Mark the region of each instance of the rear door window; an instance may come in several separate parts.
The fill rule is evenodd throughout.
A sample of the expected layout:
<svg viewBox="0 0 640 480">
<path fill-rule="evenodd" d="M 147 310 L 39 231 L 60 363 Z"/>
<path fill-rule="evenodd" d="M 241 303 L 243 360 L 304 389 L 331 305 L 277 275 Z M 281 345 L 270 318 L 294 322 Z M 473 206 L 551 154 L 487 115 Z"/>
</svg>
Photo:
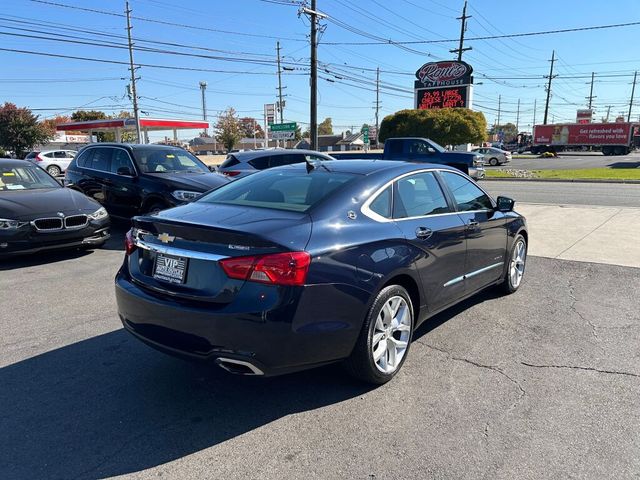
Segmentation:
<svg viewBox="0 0 640 480">
<path fill-rule="evenodd" d="M 271 160 L 272 156 L 262 156 L 264 157 L 260 157 L 250 160 L 248 163 L 255 168 L 259 170 L 270 168 Z"/>
<path fill-rule="evenodd" d="M 271 161 L 269 165 L 269 168 L 280 166 L 293 164 L 297 163 L 301 163 L 305 161 L 305 157 L 301 154 L 286 154 L 284 155 L 275 155 L 271 157 Z"/>
<path fill-rule="evenodd" d="M 402 178 L 396 182 L 396 186 L 393 209 L 393 217 L 398 219 L 446 213 L 450 211 L 449 207 L 443 192 L 433 172 L 424 172 Z"/>
<path fill-rule="evenodd" d="M 107 148 L 99 147 L 101 148 L 92 148 L 91 151 L 92 154 L 91 157 L 86 159 L 84 166 L 86 168 L 90 168 L 97 171 L 108 172 L 110 171 L 111 157 L 112 154 L 111 149 Z"/>
</svg>

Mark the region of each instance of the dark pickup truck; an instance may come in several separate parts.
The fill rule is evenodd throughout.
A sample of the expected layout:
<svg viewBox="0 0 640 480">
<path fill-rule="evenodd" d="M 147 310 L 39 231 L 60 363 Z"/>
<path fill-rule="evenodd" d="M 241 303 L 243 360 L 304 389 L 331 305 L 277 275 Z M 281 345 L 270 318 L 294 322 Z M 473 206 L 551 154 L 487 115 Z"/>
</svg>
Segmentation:
<svg viewBox="0 0 640 480">
<path fill-rule="evenodd" d="M 327 152 L 335 159 L 374 159 L 397 160 L 442 164 L 454 167 L 468 174 L 475 179 L 480 179 L 484 177 L 485 173 L 483 156 L 472 152 L 462 152 L 448 151 L 431 140 L 423 138 L 409 137 L 405 138 L 393 138 L 385 140 L 384 153 L 344 152 Z"/>
</svg>

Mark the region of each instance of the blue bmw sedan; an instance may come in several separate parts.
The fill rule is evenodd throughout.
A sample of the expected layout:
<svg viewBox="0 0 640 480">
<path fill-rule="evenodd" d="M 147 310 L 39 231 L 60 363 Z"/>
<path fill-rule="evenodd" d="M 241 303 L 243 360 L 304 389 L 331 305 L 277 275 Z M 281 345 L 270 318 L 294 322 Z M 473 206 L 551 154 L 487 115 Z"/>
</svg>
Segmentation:
<svg viewBox="0 0 640 480">
<path fill-rule="evenodd" d="M 211 360 L 232 373 L 251 375 L 276 375 L 341 361 L 355 377 L 374 384 L 386 383 L 399 371 L 407 357 L 413 332 L 424 320 L 487 287 L 495 286 L 510 294 L 521 286 L 526 261 L 528 234 L 525 219 L 513 210 L 514 201 L 503 196 L 494 200 L 464 173 L 446 166 L 389 161 L 347 161 L 288 165 L 260 172 L 218 188 L 191 203 L 148 216 L 135 217 L 126 238 L 126 256 L 115 281 L 119 315 L 125 328 L 140 340 L 164 352 L 189 359 Z"/>
</svg>

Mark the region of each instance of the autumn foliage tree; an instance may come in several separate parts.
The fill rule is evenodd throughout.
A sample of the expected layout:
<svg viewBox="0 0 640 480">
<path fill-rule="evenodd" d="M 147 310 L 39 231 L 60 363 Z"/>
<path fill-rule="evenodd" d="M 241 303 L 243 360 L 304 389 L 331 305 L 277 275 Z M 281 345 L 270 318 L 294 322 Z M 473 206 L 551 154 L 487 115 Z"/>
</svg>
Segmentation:
<svg viewBox="0 0 640 480">
<path fill-rule="evenodd" d="M 228 109 L 220 113 L 217 124 L 216 124 L 215 128 L 217 140 L 222 143 L 227 151 L 233 149 L 233 147 L 242 137 L 241 125 L 234 108 L 230 107 Z"/>
<path fill-rule="evenodd" d="M 264 138 L 264 131 L 256 119 L 251 117 L 244 117 L 239 119 L 241 134 L 242 137 L 249 138 L 253 138 L 255 131 L 256 133 L 256 138 Z"/>
<path fill-rule="evenodd" d="M 398 111 L 394 114 L 385 117 L 380 125 L 379 140 L 384 141 L 389 138 L 398 137 L 426 137 L 442 145 L 456 145 L 468 143 L 479 144 L 486 139 L 487 122 L 482 112 L 477 112 L 464 108 L 444 108 L 442 109 L 429 109 L 421 110 L 415 109 Z"/>
<path fill-rule="evenodd" d="M 51 131 L 44 126 L 38 120 L 38 116 L 33 114 L 28 108 L 20 108 L 12 103 L 6 102 L 0 109 L 0 147 L 6 150 L 10 150 L 14 151 L 17 157 L 21 158 L 24 153 L 36 146 L 46 142 L 53 137 Z"/>
</svg>

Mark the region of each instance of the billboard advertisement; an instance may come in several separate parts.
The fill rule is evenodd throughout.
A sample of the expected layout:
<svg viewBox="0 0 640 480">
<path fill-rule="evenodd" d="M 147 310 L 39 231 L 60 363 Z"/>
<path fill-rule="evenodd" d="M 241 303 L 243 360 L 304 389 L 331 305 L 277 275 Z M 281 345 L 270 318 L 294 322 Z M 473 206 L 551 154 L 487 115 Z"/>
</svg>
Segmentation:
<svg viewBox="0 0 640 480">
<path fill-rule="evenodd" d="M 444 108 L 467 107 L 468 103 L 468 86 L 461 87 L 418 89 L 416 92 L 416 109 L 435 109 Z"/>
<path fill-rule="evenodd" d="M 443 61 L 439 62 L 434 62 L 426 63 L 416 71 L 416 76 L 415 89 L 422 88 L 463 85 L 472 83 L 472 79 L 471 74 L 473 70 L 469 64 L 461 61 Z"/>
<path fill-rule="evenodd" d="M 617 123 L 595 124 L 591 124 L 570 124 L 548 125 L 538 125 L 534 127 L 533 143 L 546 145 L 629 145 L 631 124 L 627 123 Z"/>
</svg>

